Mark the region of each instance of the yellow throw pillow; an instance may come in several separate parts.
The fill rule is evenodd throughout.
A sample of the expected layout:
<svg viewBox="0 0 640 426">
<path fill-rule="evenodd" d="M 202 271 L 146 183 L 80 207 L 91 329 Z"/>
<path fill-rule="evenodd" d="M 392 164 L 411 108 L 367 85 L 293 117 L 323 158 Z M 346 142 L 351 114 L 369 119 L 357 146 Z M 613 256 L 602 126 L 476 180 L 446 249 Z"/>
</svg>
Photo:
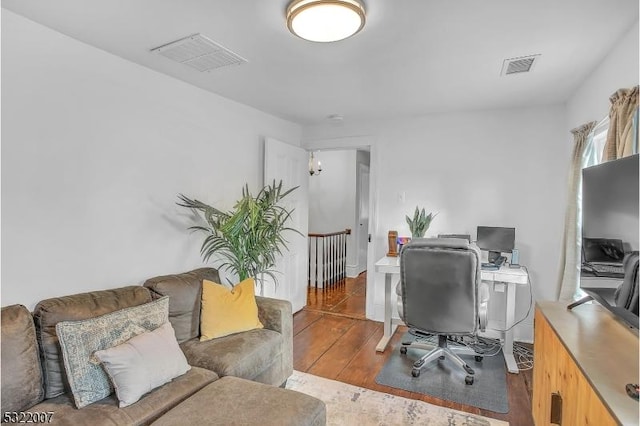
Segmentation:
<svg viewBox="0 0 640 426">
<path fill-rule="evenodd" d="M 204 341 L 219 337 L 263 327 L 258 317 L 258 310 L 255 298 L 255 284 L 253 278 L 248 278 L 230 289 L 220 284 L 203 279 L 203 285 L 201 311 L 201 332 L 200 341 Z"/>
</svg>

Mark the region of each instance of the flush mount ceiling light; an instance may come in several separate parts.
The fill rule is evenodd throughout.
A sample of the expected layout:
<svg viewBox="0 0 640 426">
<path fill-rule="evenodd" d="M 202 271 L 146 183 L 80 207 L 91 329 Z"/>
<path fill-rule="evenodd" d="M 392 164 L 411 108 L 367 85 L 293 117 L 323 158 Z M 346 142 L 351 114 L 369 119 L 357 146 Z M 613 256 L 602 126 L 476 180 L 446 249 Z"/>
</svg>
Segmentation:
<svg viewBox="0 0 640 426">
<path fill-rule="evenodd" d="M 365 10 L 360 0 L 293 0 L 287 8 L 287 26 L 294 35 L 310 41 L 319 42 L 332 42 L 342 40 L 355 34 L 363 28 L 365 23 Z"/>
</svg>

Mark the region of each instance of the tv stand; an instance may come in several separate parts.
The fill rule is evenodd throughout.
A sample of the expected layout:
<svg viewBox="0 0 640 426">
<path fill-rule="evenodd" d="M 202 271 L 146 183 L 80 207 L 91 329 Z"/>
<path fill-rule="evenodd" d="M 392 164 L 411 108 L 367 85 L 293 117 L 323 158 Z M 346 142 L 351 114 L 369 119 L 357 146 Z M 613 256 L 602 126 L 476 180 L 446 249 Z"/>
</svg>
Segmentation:
<svg viewBox="0 0 640 426">
<path fill-rule="evenodd" d="M 535 320 L 532 414 L 536 425 L 560 424 L 565 425 L 638 425 L 638 402 L 627 395 L 625 387 L 627 383 L 637 383 L 639 376 L 638 336 L 599 304 L 590 304 L 568 311 L 565 303 L 540 301 L 536 305 Z"/>
</svg>

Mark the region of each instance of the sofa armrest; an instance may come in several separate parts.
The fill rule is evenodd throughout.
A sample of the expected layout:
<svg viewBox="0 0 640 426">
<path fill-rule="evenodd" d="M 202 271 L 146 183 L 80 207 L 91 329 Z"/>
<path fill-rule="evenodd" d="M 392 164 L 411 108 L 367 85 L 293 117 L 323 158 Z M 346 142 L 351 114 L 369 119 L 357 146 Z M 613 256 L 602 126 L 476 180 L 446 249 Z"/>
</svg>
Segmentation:
<svg viewBox="0 0 640 426">
<path fill-rule="evenodd" d="M 264 297 L 256 296 L 259 318 L 266 329 L 272 330 L 281 333 L 283 338 L 282 357 L 282 370 L 285 377 L 289 377 L 293 372 L 293 325 L 292 306 L 290 302 L 283 300 Z"/>
</svg>

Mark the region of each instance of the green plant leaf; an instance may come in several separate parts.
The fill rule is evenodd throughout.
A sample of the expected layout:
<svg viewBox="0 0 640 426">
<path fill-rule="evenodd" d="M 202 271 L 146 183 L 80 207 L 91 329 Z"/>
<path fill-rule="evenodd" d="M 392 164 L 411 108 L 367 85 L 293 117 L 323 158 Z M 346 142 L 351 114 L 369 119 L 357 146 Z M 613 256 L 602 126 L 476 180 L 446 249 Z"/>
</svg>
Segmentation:
<svg viewBox="0 0 640 426">
<path fill-rule="evenodd" d="M 406 220 L 413 238 L 423 238 L 427 230 L 428 230 L 433 219 L 437 213 L 435 215 L 432 213 L 427 214 L 424 208 L 420 209 L 417 205 L 413 214 L 413 219 L 408 216 L 405 216 Z"/>
<path fill-rule="evenodd" d="M 242 197 L 235 203 L 232 211 L 224 212 L 201 201 L 179 194 L 177 205 L 194 210 L 201 214 L 207 224 L 206 226 L 196 225 L 188 229 L 206 234 L 200 250 L 205 263 L 215 258 L 220 268 L 237 275 L 240 280 L 257 276 L 263 273 L 271 277 L 277 284 L 277 279 L 272 268 L 276 265 L 276 254 L 282 254 L 288 247 L 284 233 L 296 233 L 303 236 L 299 231 L 287 226 L 294 209 L 287 209 L 277 204 L 298 187 L 283 190 L 283 182 L 274 182 L 262 188 L 255 197 L 251 193 L 247 183 L 242 188 Z"/>
</svg>

